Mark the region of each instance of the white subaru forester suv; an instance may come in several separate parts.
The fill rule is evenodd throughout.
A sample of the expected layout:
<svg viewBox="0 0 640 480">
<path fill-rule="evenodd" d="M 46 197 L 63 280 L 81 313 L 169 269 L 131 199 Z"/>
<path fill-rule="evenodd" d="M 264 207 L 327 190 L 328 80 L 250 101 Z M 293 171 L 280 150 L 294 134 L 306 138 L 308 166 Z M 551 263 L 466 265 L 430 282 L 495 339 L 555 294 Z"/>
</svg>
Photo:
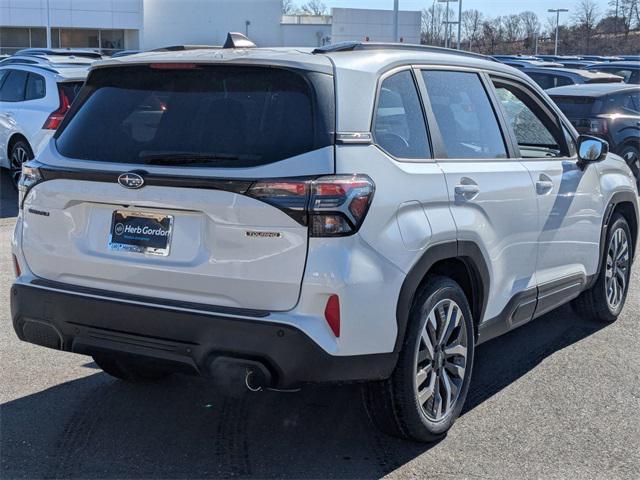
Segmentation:
<svg viewBox="0 0 640 480">
<path fill-rule="evenodd" d="M 461 411 L 470 382 L 475 345 L 522 325 L 570 300 L 583 316 L 611 323 L 624 307 L 638 233 L 638 195 L 630 169 L 601 140 L 579 135 L 545 93 L 522 72 L 479 55 L 426 47 L 359 43 L 355 41 L 313 50 L 244 48 L 144 53 L 95 63 L 82 90 L 47 149 L 24 167 L 20 188 L 20 212 L 12 243 L 17 277 L 10 293 L 14 328 L 21 340 L 91 356 L 106 373 L 131 381 L 155 380 L 176 371 L 232 380 L 252 388 L 292 389 L 309 382 L 363 382 L 364 402 L 373 421 L 386 432 L 421 441 L 433 441 L 445 434 Z"/>
</svg>

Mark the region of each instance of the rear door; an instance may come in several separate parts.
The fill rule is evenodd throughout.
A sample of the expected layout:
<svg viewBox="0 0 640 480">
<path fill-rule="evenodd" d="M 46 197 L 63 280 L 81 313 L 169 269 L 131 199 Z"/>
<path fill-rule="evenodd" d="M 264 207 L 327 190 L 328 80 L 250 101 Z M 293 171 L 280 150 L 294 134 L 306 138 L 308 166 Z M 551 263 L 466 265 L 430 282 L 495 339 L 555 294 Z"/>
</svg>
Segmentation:
<svg viewBox="0 0 640 480">
<path fill-rule="evenodd" d="M 501 314 L 514 297 L 518 297 L 510 316 L 510 321 L 518 323 L 530 320 L 535 306 L 535 257 L 537 253 L 536 200 L 528 171 L 520 162 L 509 157 L 509 151 L 487 92 L 485 80 L 479 73 L 471 71 L 451 71 L 430 69 L 421 71 L 426 94 L 430 129 L 434 143 L 435 155 L 446 177 L 451 209 L 457 228 L 458 239 L 474 243 L 483 250 L 490 272 L 491 281 L 485 319 L 491 319 Z"/>
<path fill-rule="evenodd" d="M 44 280 L 86 287 L 209 305 L 274 311 L 292 309 L 297 302 L 306 258 L 308 233 L 304 214 L 307 198 L 305 179 L 334 172 L 333 132 L 334 105 L 332 76 L 322 73 L 263 67 L 213 66 L 163 64 L 148 66 L 95 69 L 50 146 L 42 155 L 44 182 L 36 186 L 25 204 L 23 248 L 30 269 Z"/>
</svg>

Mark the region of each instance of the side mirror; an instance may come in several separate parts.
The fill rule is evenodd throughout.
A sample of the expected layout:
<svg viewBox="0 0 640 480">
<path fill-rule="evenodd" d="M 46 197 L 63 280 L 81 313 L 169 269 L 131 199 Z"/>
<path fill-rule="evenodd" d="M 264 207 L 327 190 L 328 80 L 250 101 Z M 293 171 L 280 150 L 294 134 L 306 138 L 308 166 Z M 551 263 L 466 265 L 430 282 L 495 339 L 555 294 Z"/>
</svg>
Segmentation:
<svg viewBox="0 0 640 480">
<path fill-rule="evenodd" d="M 581 161 L 585 163 L 599 162 L 605 159 L 609 151 L 609 146 L 607 142 L 599 138 L 585 135 L 581 135 L 578 139 L 578 156 Z"/>
</svg>

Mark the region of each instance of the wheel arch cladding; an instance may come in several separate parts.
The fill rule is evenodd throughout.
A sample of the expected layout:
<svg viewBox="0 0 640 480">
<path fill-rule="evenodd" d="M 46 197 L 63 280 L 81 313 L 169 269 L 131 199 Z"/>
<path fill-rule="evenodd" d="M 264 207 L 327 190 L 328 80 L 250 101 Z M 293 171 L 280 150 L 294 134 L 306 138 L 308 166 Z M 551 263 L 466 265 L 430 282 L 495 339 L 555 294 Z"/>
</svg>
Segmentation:
<svg viewBox="0 0 640 480">
<path fill-rule="evenodd" d="M 467 296 L 476 326 L 483 317 L 487 303 L 490 281 L 490 276 L 486 261 L 480 249 L 475 243 L 466 241 L 452 241 L 434 245 L 428 248 L 413 266 L 405 278 L 399 294 L 396 312 L 398 331 L 394 349 L 394 353 L 400 351 L 402 347 L 411 309 L 416 292 L 420 289 L 430 274 L 438 274 L 451 278 L 459 284 Z"/>
</svg>

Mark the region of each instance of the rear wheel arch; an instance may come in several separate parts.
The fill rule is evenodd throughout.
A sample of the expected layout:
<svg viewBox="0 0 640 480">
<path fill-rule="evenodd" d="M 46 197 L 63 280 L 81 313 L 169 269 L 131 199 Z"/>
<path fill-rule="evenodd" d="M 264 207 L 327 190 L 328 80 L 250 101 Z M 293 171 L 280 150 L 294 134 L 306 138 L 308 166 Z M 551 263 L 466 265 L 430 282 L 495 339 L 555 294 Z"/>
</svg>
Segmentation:
<svg viewBox="0 0 640 480">
<path fill-rule="evenodd" d="M 406 276 L 399 295 L 396 312 L 396 317 L 398 329 L 394 352 L 400 351 L 402 347 L 411 309 L 416 295 L 420 290 L 429 276 L 434 274 L 450 278 L 460 285 L 466 296 L 472 311 L 474 322 L 476 327 L 483 317 L 487 302 L 490 278 L 488 267 L 481 250 L 474 242 L 464 241 L 451 241 L 435 245 L 427 249 L 414 265 Z"/>
<path fill-rule="evenodd" d="M 27 145 L 28 146 L 32 156 L 33 156 L 33 149 L 30 144 L 28 140 L 23 134 L 19 133 L 14 133 L 10 138 L 7 144 L 7 157 L 8 159 L 10 155 L 13 147 L 18 141 L 24 141 Z"/>
</svg>

